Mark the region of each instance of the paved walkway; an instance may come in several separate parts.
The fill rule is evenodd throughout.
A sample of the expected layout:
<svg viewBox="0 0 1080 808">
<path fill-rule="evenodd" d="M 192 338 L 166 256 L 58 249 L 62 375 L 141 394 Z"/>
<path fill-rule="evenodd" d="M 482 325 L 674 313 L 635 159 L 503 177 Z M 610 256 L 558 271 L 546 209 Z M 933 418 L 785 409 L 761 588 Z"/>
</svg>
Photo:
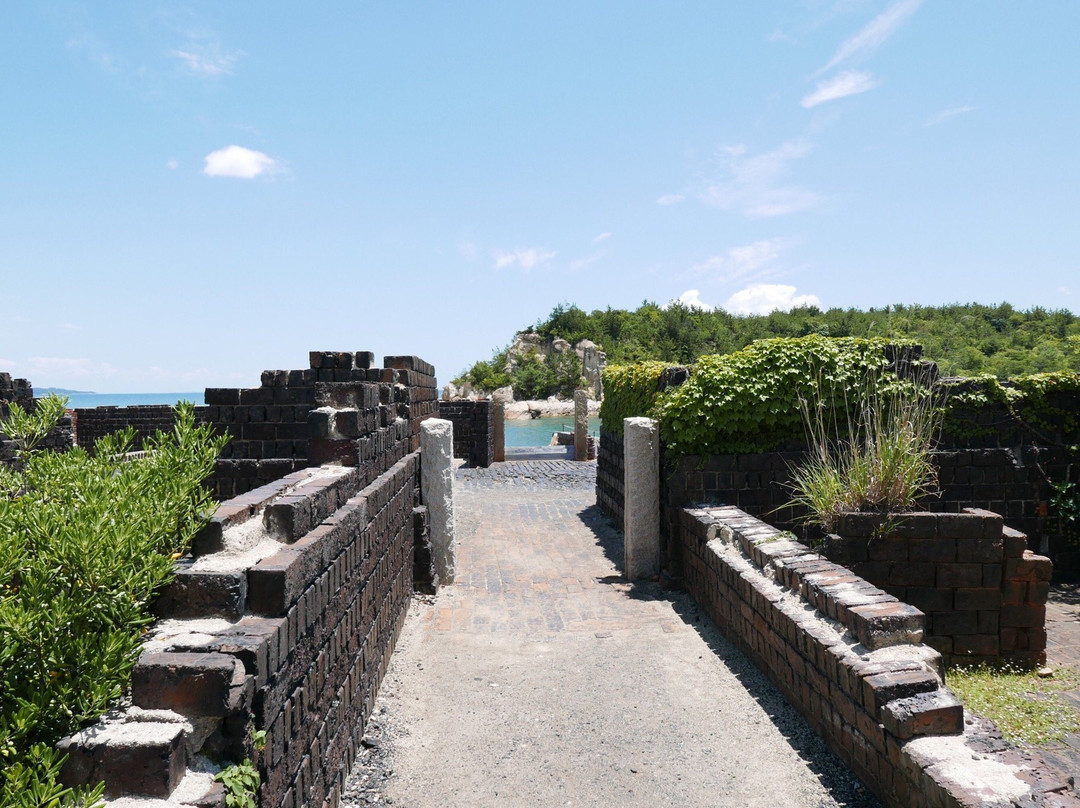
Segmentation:
<svg viewBox="0 0 1080 808">
<path fill-rule="evenodd" d="M 1048 637 L 1047 662 L 1050 667 L 1056 668 L 1066 666 L 1080 673 L 1080 579 L 1072 578 L 1064 580 L 1057 580 L 1052 584 L 1050 598 L 1047 607 L 1047 633 Z M 1072 734 L 1061 743 L 1042 750 L 1043 756 L 1064 771 L 1080 776 L 1080 734 Z M 1080 712 L 1080 687 L 1062 694 Z"/>
<path fill-rule="evenodd" d="M 346 806 L 384 802 L 411 808 L 434 806 L 870 806 L 878 804 L 759 672 L 725 640 L 685 594 L 663 592 L 656 584 L 628 586 L 620 576 L 620 535 L 594 505 L 594 463 L 536 461 L 457 471 L 458 580 L 433 599 L 415 599 L 368 728 L 367 747 L 345 797 Z"/>
</svg>

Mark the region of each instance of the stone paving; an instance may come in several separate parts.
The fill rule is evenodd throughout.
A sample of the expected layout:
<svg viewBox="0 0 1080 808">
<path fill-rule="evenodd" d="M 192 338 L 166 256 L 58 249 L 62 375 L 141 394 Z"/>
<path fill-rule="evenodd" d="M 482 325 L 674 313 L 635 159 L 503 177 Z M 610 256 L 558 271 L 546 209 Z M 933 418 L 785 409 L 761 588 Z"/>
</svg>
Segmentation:
<svg viewBox="0 0 1080 808">
<path fill-rule="evenodd" d="M 685 593 L 665 592 L 655 583 L 627 584 L 620 575 L 621 535 L 594 504 L 595 463 L 524 461 L 456 471 L 457 581 L 433 598 L 416 598 L 385 678 L 345 805 L 385 802 L 409 806 L 553 805 L 634 806 L 701 805 L 778 806 L 877 806 L 876 801 L 750 662 L 731 646 Z"/>
<path fill-rule="evenodd" d="M 1047 609 L 1047 664 L 1053 668 L 1065 666 L 1080 672 L 1080 578 L 1072 577 L 1053 581 Z M 1061 743 L 1042 750 L 1045 757 L 1064 771 L 1080 777 L 1080 734 L 1071 734 Z M 1080 687 L 1061 694 L 1080 712 Z"/>
</svg>

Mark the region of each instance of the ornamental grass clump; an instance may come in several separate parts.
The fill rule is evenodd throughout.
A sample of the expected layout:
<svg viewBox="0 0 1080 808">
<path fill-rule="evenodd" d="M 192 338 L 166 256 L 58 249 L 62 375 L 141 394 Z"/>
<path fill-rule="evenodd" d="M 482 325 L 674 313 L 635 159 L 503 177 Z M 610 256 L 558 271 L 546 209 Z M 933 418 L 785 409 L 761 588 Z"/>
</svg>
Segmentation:
<svg viewBox="0 0 1080 808">
<path fill-rule="evenodd" d="M 64 410 L 62 400 L 49 400 L 29 413 L 12 404 L 12 416 L 0 426 L 21 448 L 14 468 L 0 468 L 0 806 L 86 805 L 100 802 L 101 788 L 72 791 L 58 782 L 63 757 L 53 746 L 64 735 L 94 721 L 124 693 L 139 652 L 142 634 L 152 618 L 148 607 L 158 589 L 171 578 L 174 559 L 184 551 L 214 504 L 201 484 L 210 474 L 225 438 L 214 436 L 211 426 L 196 424 L 192 405 L 178 405 L 173 432 L 159 433 L 141 446 L 147 453 L 136 460 L 127 457 L 135 442 L 132 429 L 99 440 L 92 454 L 77 447 L 65 452 L 33 451 Z"/>
<path fill-rule="evenodd" d="M 795 495 L 789 504 L 804 507 L 808 512 L 807 520 L 820 525 L 827 533 L 833 530 L 841 512 L 899 513 L 913 510 L 921 499 L 937 490 L 937 472 L 930 456 L 940 434 L 941 410 L 931 389 L 912 381 L 894 380 L 884 384 L 871 377 L 858 401 L 840 410 L 835 396 L 818 395 L 812 400 L 800 400 L 809 449 L 805 463 L 793 469 L 791 486 Z"/>
</svg>

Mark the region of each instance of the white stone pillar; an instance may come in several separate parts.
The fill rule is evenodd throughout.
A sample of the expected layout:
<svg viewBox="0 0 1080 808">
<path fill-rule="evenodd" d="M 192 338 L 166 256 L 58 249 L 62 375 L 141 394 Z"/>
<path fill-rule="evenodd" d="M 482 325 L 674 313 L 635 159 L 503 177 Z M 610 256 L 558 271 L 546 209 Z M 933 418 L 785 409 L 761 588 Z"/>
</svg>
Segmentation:
<svg viewBox="0 0 1080 808">
<path fill-rule="evenodd" d="M 427 419 L 421 425 L 421 496 L 423 504 L 428 508 L 432 559 L 440 584 L 453 583 L 455 576 L 455 528 L 453 494 L 453 426 L 451 421 L 439 419 Z"/>
<path fill-rule="evenodd" d="M 493 458 L 494 462 L 505 462 L 505 403 L 500 400 L 493 400 L 493 430 L 494 434 L 493 439 L 494 444 L 493 451 Z"/>
<path fill-rule="evenodd" d="M 574 393 L 575 415 L 574 444 L 575 461 L 584 461 L 588 459 L 588 391 L 584 389 L 577 389 Z"/>
<path fill-rule="evenodd" d="M 648 418 L 636 417 L 624 419 L 624 572 L 628 581 L 653 577 L 659 574 L 660 547 L 659 542 L 660 508 L 659 431 L 657 422 Z"/>
</svg>

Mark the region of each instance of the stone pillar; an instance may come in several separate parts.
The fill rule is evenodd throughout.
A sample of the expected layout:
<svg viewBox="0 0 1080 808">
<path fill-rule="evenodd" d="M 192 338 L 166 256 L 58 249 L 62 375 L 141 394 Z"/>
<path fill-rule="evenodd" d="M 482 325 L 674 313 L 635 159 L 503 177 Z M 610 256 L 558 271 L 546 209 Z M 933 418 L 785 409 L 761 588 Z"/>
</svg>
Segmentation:
<svg viewBox="0 0 1080 808">
<path fill-rule="evenodd" d="M 588 391 L 584 389 L 577 389 L 574 393 L 575 415 L 574 442 L 574 453 L 576 461 L 584 461 L 588 459 Z"/>
<path fill-rule="evenodd" d="M 659 575 L 659 518 L 660 514 L 659 491 L 659 436 L 658 423 L 650 418 L 637 417 L 624 419 L 624 559 L 625 575 L 628 581 Z"/>
<path fill-rule="evenodd" d="M 451 421 L 429 418 L 421 423 L 421 495 L 423 503 L 428 508 L 429 528 L 434 568 L 440 584 L 453 583 L 455 576 L 455 529 L 453 495 L 453 427 Z"/>
<path fill-rule="evenodd" d="M 505 462 L 505 405 L 503 401 L 499 400 L 493 400 L 492 404 L 493 408 L 493 458 L 494 462 Z"/>
</svg>

